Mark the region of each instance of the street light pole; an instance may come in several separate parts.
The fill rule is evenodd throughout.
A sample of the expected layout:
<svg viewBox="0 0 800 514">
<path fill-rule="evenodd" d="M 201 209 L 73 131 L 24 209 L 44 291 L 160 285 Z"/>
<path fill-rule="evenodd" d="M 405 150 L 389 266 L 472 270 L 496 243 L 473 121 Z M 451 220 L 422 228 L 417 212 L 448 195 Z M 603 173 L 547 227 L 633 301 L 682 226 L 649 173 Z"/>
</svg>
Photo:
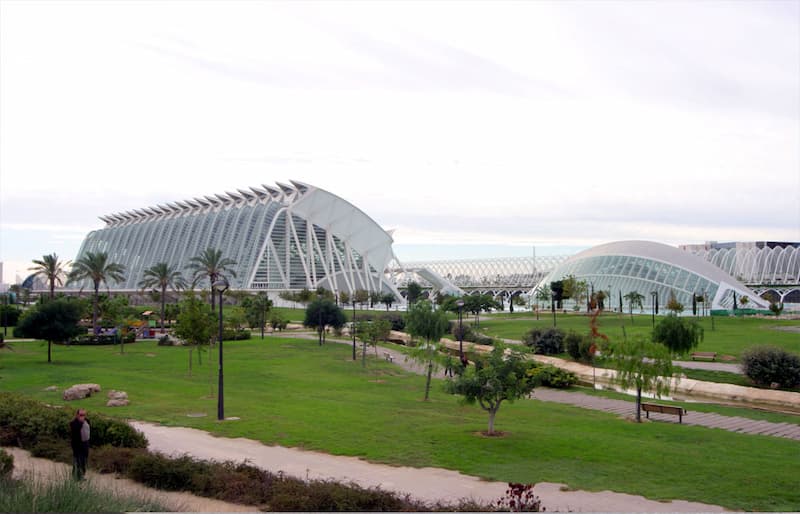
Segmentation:
<svg viewBox="0 0 800 514">
<path fill-rule="evenodd" d="M 229 288 L 229 283 L 224 277 L 212 283 L 212 289 L 219 293 L 219 353 L 218 376 L 218 411 L 217 416 L 220 421 L 225 420 L 224 411 L 224 389 L 223 366 L 223 293 Z"/>
<path fill-rule="evenodd" d="M 353 311 L 351 331 L 352 333 L 352 340 L 353 344 L 352 349 L 352 358 L 354 362 L 356 359 L 356 320 L 355 301 L 355 297 L 353 297 L 352 305 Z"/>
<path fill-rule="evenodd" d="M 654 328 L 655 322 L 656 307 L 657 297 L 657 293 L 658 292 L 655 291 L 651 292 L 652 304 L 652 324 Z"/>
<path fill-rule="evenodd" d="M 464 363 L 463 340 L 462 313 L 464 303 L 463 299 L 459 299 L 456 303 L 459 309 L 458 316 L 459 326 L 458 330 L 459 332 L 459 346 L 460 360 Z"/>
</svg>

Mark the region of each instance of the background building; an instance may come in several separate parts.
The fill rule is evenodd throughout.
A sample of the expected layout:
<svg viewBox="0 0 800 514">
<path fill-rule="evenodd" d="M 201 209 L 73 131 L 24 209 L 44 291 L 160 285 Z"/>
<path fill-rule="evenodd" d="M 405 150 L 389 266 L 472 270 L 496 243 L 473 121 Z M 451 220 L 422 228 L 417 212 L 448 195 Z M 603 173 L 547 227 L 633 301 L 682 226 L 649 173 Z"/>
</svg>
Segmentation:
<svg viewBox="0 0 800 514">
<path fill-rule="evenodd" d="M 264 186 L 184 200 L 100 217 L 106 224 L 105 228 L 91 232 L 83 243 L 75 260 L 90 252 L 107 252 L 110 260 L 125 266 L 125 282 L 108 286 L 113 290 L 135 291 L 146 269 L 160 261 L 183 268 L 195 257 L 209 247 L 221 250 L 224 257 L 233 259 L 235 276 L 228 276 L 232 289 L 247 290 L 287 290 L 322 287 L 335 292 L 363 289 L 372 292 L 399 294 L 384 272 L 394 258 L 391 236 L 359 209 L 336 195 L 304 183 L 291 181 L 291 185 Z M 86 288 L 88 284 L 75 283 L 70 288 Z"/>
<path fill-rule="evenodd" d="M 711 309 L 734 309 L 734 303 L 746 295 L 748 308 L 767 309 L 770 303 L 718 267 L 689 252 L 659 243 L 643 241 L 622 241 L 596 246 L 577 254 L 555 268 L 536 288 L 548 288 L 551 282 L 563 279 L 571 275 L 577 279 L 586 281 L 593 291 L 606 291 L 611 305 L 617 305 L 618 298 L 634 291 L 645 296 L 645 302 L 654 303 L 656 295 L 659 303 L 664 308 L 672 295 L 685 306 L 691 306 L 693 294 L 707 297 Z"/>
</svg>

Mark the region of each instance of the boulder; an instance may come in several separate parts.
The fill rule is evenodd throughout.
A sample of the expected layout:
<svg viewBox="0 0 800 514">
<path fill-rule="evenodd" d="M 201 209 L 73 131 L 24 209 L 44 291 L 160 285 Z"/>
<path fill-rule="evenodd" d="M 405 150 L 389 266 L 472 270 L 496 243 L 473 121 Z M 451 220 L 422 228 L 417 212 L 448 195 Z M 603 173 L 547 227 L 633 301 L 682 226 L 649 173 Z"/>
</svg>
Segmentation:
<svg viewBox="0 0 800 514">
<path fill-rule="evenodd" d="M 126 392 L 122 391 L 110 390 L 108 393 L 107 397 L 112 400 L 127 400 L 128 396 Z"/>
<path fill-rule="evenodd" d="M 64 390 L 63 395 L 63 399 L 66 401 L 70 401 L 89 397 L 93 393 L 102 391 L 98 384 L 76 384 L 67 389 Z"/>
<path fill-rule="evenodd" d="M 127 406 L 130 402 L 126 399 L 110 399 L 106 404 L 107 407 L 114 407 Z"/>
</svg>

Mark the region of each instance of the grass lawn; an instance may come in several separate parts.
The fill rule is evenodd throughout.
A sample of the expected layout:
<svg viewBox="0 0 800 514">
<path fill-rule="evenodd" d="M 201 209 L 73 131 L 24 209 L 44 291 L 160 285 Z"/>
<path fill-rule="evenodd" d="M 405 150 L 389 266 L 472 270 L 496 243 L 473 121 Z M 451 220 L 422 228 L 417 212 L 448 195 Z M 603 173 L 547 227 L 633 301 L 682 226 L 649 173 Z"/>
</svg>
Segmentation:
<svg viewBox="0 0 800 514">
<path fill-rule="evenodd" d="M 494 480 L 522 482 L 560 481 L 575 489 L 616 491 L 643 495 L 652 499 L 684 499 L 722 505 L 733 510 L 792 511 L 800 506 L 797 478 L 800 473 L 800 442 L 771 437 L 747 435 L 669 423 L 635 424 L 612 415 L 559 404 L 527 400 L 502 406 L 495 426 L 507 434 L 500 438 L 485 438 L 476 434 L 486 428 L 487 416 L 476 406 L 464 406 L 435 385 L 429 402 L 423 402 L 424 377 L 408 374 L 381 359 L 371 360 L 366 370 L 350 359 L 350 347 L 331 343 L 321 347 L 312 341 L 269 336 L 266 341 L 225 342 L 226 415 L 242 417 L 240 421 L 219 423 L 215 420 L 216 399 L 209 396 L 210 372 L 216 369 L 214 352 L 211 364 L 206 354 L 188 377 L 188 349 L 144 342 L 127 345 L 123 356 L 116 347 L 53 347 L 53 364 L 46 364 L 46 345 L 40 342 L 14 343 L 14 350 L 0 352 L 0 390 L 17 391 L 52 404 L 62 404 L 60 394 L 42 391 L 51 384 L 63 388 L 76 383 L 97 382 L 105 389 L 127 390 L 132 403 L 127 408 L 106 408 L 103 394 L 71 404 L 117 416 L 197 428 L 221 435 L 248 437 L 268 443 L 313 449 L 398 465 L 443 467 Z M 205 418 L 189 418 L 188 413 L 207 412 Z"/>
<path fill-rule="evenodd" d="M 716 352 L 721 355 L 728 355 L 738 358 L 745 349 L 757 345 L 774 345 L 795 353 L 800 353 L 800 320 L 778 320 L 748 317 L 715 317 L 713 330 L 710 317 L 697 318 L 704 331 L 704 339 L 700 343 L 696 351 Z M 517 340 L 521 340 L 523 334 L 533 327 L 548 328 L 553 326 L 553 316 L 549 313 L 541 313 L 538 321 L 531 314 L 508 316 L 495 315 L 480 322 L 480 329 L 490 336 Z M 649 338 L 652 330 L 652 320 L 650 316 L 634 314 L 634 321 L 627 315 L 620 315 L 616 313 L 603 313 L 599 321 L 600 332 L 606 334 L 612 341 L 623 338 L 623 326 L 626 337 L 641 335 Z M 583 314 L 557 314 L 557 327 L 567 331 L 573 330 L 582 333 L 589 332 L 589 318 Z M 795 327 L 798 331 L 785 330 L 788 327 Z M 656 322 L 660 319 L 657 315 Z"/>
</svg>

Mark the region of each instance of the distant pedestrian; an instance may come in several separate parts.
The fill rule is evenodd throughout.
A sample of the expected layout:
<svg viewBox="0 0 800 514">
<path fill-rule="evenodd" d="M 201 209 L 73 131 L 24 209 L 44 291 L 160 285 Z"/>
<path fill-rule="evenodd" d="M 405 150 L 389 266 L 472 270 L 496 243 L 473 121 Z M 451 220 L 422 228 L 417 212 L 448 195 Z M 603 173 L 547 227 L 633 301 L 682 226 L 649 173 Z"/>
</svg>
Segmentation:
<svg viewBox="0 0 800 514">
<path fill-rule="evenodd" d="M 85 475 L 89 452 L 90 426 L 86 416 L 86 409 L 78 409 L 73 419 L 70 423 L 70 433 L 71 445 L 73 453 L 73 475 L 76 480 L 83 480 Z"/>
</svg>

